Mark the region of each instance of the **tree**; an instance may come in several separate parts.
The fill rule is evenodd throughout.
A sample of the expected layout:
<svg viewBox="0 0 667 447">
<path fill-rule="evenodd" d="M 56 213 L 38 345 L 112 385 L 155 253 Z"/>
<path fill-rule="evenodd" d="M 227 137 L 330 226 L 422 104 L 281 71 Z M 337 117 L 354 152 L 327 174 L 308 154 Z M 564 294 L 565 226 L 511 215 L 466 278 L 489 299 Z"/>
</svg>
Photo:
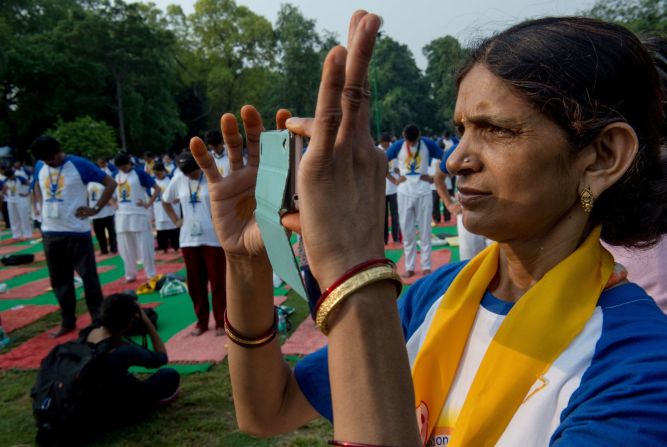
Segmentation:
<svg viewBox="0 0 667 447">
<path fill-rule="evenodd" d="M 186 89 L 194 88 L 203 110 L 209 111 L 206 119 L 207 127 L 216 127 L 221 114 L 228 111 L 238 111 L 246 102 L 260 105 L 268 87 L 269 71 L 274 62 L 275 42 L 271 23 L 265 18 L 254 13 L 244 6 L 237 6 L 233 0 L 198 0 L 195 4 L 195 11 L 181 22 L 187 26 L 185 41 L 180 43 L 178 56 L 181 61 L 180 68 L 187 73 L 181 77 Z M 178 17 L 174 17 L 172 9 L 172 25 Z"/>
<path fill-rule="evenodd" d="M 667 0 L 598 0 L 589 11 L 584 12 L 585 15 L 623 24 L 635 32 L 660 31 L 667 31 Z"/>
<path fill-rule="evenodd" d="M 297 7 L 289 4 L 283 4 L 279 10 L 275 32 L 278 52 L 277 75 L 271 89 L 271 110 L 279 107 L 287 108 L 294 114 L 298 116 L 313 116 L 316 102 L 322 64 L 325 56 L 331 48 L 337 44 L 335 35 L 325 32 L 322 37 L 317 33 L 315 20 L 305 18 Z"/>
<path fill-rule="evenodd" d="M 89 116 L 85 116 L 69 122 L 58 121 L 55 128 L 48 132 L 52 135 L 59 141 L 64 151 L 68 153 L 85 156 L 93 160 L 102 157 L 109 157 L 119 152 L 114 129 L 105 123 L 100 121 L 96 121 Z"/>
<path fill-rule="evenodd" d="M 120 0 L 98 0 L 79 17 L 72 17 L 60 24 L 65 40 L 81 55 L 104 68 L 105 74 L 109 76 L 115 99 L 114 106 L 122 149 L 127 151 L 130 144 L 134 149 L 160 151 L 170 144 L 172 139 L 183 131 L 172 92 L 175 80 L 175 64 L 170 55 L 175 36 L 153 23 L 157 13 L 152 7 L 140 4 L 127 4 Z"/>
<path fill-rule="evenodd" d="M 441 126 L 439 130 L 449 126 L 452 120 L 455 103 L 457 94 L 455 82 L 456 74 L 461 67 L 466 57 L 466 52 L 461 46 L 457 39 L 451 36 L 444 36 L 436 39 L 432 41 L 423 48 L 423 53 L 427 59 L 428 65 L 426 71 L 426 77 L 431 89 L 434 93 L 434 97 L 436 104 L 436 116 Z"/>
<path fill-rule="evenodd" d="M 0 144 L 7 142 L 13 146 L 26 147 L 35 137 L 54 125 L 60 119 L 66 122 L 85 115 L 117 126 L 123 146 L 157 151 L 171 144 L 172 139 L 184 130 L 174 99 L 173 88 L 176 78 L 175 63 L 168 50 L 174 42 L 173 34 L 156 21 L 160 14 L 154 7 L 106 0 L 19 0 L 0 4 L 0 23 L 2 47 L 0 58 L 4 62 L 0 70 Z"/>
<path fill-rule="evenodd" d="M 373 115 L 379 117 L 381 131 L 388 131 L 395 135 L 399 135 L 404 126 L 411 122 L 418 125 L 424 135 L 432 132 L 435 123 L 434 116 L 434 101 L 429 95 L 428 84 L 416 64 L 413 55 L 407 46 L 398 42 L 387 36 L 381 36 L 377 40 L 371 63 L 370 81 L 373 94 L 378 93 L 373 101 Z"/>
</svg>

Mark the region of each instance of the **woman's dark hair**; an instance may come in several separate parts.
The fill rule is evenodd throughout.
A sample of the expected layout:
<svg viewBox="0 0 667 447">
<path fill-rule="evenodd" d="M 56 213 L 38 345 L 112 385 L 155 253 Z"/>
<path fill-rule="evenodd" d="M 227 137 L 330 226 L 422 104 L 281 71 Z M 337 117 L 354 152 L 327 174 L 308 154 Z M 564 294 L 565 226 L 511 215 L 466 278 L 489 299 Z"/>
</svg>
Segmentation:
<svg viewBox="0 0 667 447">
<path fill-rule="evenodd" d="M 100 321 L 102 325 L 114 334 L 120 335 L 139 315 L 139 306 L 135 296 L 128 294 L 120 293 L 110 295 L 103 300 L 100 312 Z"/>
<path fill-rule="evenodd" d="M 115 156 L 114 160 L 114 164 L 117 166 L 121 166 L 125 165 L 130 164 L 132 163 L 131 158 L 129 154 L 125 152 L 121 152 Z"/>
<path fill-rule="evenodd" d="M 164 164 L 165 163 L 157 161 L 159 162 L 155 162 L 152 169 L 153 169 L 153 172 L 160 171 L 166 171 L 166 169 Z"/>
<path fill-rule="evenodd" d="M 51 160 L 56 155 L 62 151 L 61 145 L 56 139 L 52 137 L 47 135 L 43 135 L 35 139 L 32 143 L 30 148 L 33 156 L 36 160 Z"/>
<path fill-rule="evenodd" d="M 194 157 L 189 149 L 185 149 L 176 157 L 176 163 L 179 169 L 186 175 L 200 168 L 199 167 Z"/>
<path fill-rule="evenodd" d="M 578 17 L 563 17 L 533 20 L 521 23 L 483 41 L 473 50 L 458 76 L 457 85 L 475 65 L 482 64 L 498 77 L 508 82 L 536 108 L 556 123 L 565 133 L 576 152 L 592 142 L 608 124 L 621 121 L 629 124 L 638 135 L 639 149 L 633 164 L 619 181 L 596 198 L 592 212 L 592 223 L 602 225 L 602 239 L 613 245 L 648 247 L 654 244 L 662 234 L 667 232 L 667 159 L 661 149 L 665 132 L 665 90 L 653 58 L 664 54 L 665 45 L 663 39 L 654 39 L 651 48 L 644 45 L 635 34 L 622 26 L 594 19 Z M 667 65 L 661 56 L 662 70 Z"/>
</svg>

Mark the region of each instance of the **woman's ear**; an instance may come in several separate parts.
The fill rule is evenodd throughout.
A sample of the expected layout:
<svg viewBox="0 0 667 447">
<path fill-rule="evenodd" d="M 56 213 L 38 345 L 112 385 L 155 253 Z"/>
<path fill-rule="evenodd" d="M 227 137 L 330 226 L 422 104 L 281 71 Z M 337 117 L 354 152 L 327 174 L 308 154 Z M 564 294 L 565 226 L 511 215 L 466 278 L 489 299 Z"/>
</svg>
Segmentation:
<svg viewBox="0 0 667 447">
<path fill-rule="evenodd" d="M 586 187 L 590 187 L 593 197 L 597 198 L 606 190 L 614 184 L 625 174 L 632 164 L 638 151 L 638 138 L 633 128 L 625 122 L 616 122 L 608 125 L 602 130 L 600 134 L 584 151 L 583 158 L 586 164 L 579 186 L 579 192 L 583 191 Z"/>
</svg>

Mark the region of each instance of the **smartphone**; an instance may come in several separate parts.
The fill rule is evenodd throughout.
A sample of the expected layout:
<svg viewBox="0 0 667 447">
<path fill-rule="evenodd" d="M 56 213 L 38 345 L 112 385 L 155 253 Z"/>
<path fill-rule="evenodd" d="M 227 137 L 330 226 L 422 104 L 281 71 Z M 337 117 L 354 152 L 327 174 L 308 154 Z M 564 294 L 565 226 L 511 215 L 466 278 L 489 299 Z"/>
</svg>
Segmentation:
<svg viewBox="0 0 667 447">
<path fill-rule="evenodd" d="M 289 152 L 289 165 L 287 185 L 285 196 L 283 201 L 285 205 L 285 213 L 290 212 L 294 212 L 299 210 L 298 199 L 297 175 L 299 166 L 303 153 L 303 138 L 300 136 L 289 132 L 289 138 L 287 142 L 289 145 L 288 154 Z"/>
<path fill-rule="evenodd" d="M 255 216 L 274 272 L 282 278 L 300 296 L 307 300 L 304 283 L 300 272 L 298 262 L 294 253 L 292 235 L 281 225 L 281 217 L 286 213 L 298 211 L 299 207 L 297 176 L 304 146 L 303 139 L 299 136 L 291 133 L 286 130 L 261 132 L 260 141 L 260 160 L 255 191 L 256 205 Z"/>
</svg>

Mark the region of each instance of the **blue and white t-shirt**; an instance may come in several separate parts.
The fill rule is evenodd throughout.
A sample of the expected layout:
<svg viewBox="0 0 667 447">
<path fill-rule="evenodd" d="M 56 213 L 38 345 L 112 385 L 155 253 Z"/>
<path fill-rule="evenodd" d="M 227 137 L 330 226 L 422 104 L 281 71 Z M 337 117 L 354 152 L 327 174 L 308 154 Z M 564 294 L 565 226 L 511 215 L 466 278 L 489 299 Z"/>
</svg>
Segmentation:
<svg viewBox="0 0 667 447">
<path fill-rule="evenodd" d="M 154 217 L 156 230 L 160 231 L 165 230 L 172 230 L 178 228 L 174 222 L 171 219 L 165 210 L 162 203 L 162 193 L 157 196 L 153 206 Z M 154 178 L 155 182 L 160 188 L 163 193 L 166 190 L 170 182 L 170 178 L 166 177 L 162 179 Z M 176 214 L 179 216 L 181 215 L 180 204 L 175 204 L 173 208 Z"/>
<path fill-rule="evenodd" d="M 611 446 L 616 445 L 667 446 L 667 318 L 648 295 L 636 284 L 624 284 L 603 292 L 593 315 L 580 334 L 535 383 L 498 441 L 497 446 Z M 442 428 L 427 445 L 448 445 L 449 437 L 456 435 L 447 431 L 447 425 L 455 421 L 485 351 L 512 304 L 498 299 L 487 293 L 482 301 L 452 387 L 438 424 Z M 411 365 L 414 361 L 444 293 L 465 263 L 459 263 L 444 267 L 415 284 L 399 301 L 399 310 Z M 324 416 L 331 419 L 332 413 L 326 347 L 302 359 L 294 371 L 301 389 L 313 407 Z"/>
<path fill-rule="evenodd" d="M 67 155 L 64 159 L 63 164 L 58 168 L 51 167 L 40 161 L 36 163 L 34 181 L 39 182 L 42 196 L 41 210 L 42 224 L 41 228 L 44 233 L 67 234 L 84 234 L 90 232 L 90 226 L 89 219 L 79 219 L 75 215 L 77 208 L 87 206 L 87 183 L 92 182 L 102 183 L 106 174 L 93 163 L 83 158 L 77 156 Z"/>
<path fill-rule="evenodd" d="M 119 171 L 115 178 L 117 185 L 116 193 L 117 207 L 115 218 L 116 232 L 128 232 L 151 231 L 150 222 L 151 210 L 140 205 L 141 202 L 146 203 L 150 200 L 149 193 L 150 189 L 154 186 L 155 180 L 143 170 L 138 168 L 133 168 L 127 173 Z"/>
<path fill-rule="evenodd" d="M 427 175 L 430 163 L 432 158 L 442 159 L 443 155 L 442 151 L 435 142 L 427 138 L 420 138 L 416 146 L 409 146 L 404 139 L 400 139 L 393 143 L 388 149 L 386 154 L 389 161 L 396 159 L 398 168 L 401 175 L 406 177 L 407 181 L 403 182 L 398 185 L 397 193 L 413 197 L 420 197 L 426 195 L 431 195 L 431 183 L 420 179 L 420 175 Z"/>
<path fill-rule="evenodd" d="M 103 193 L 106 188 L 103 184 L 95 182 L 89 182 L 87 186 L 88 196 L 88 203 L 91 208 L 95 208 L 97 205 Z M 114 215 L 115 211 L 111 204 L 108 202 L 98 213 L 90 218 L 94 220 L 108 217 Z"/>
<path fill-rule="evenodd" d="M 211 214 L 211 207 L 207 181 L 202 172 L 198 180 L 193 180 L 185 175 L 174 177 L 162 194 L 162 201 L 169 203 L 180 203 L 183 216 L 179 242 L 180 247 L 197 247 L 202 246 L 221 247 L 214 229 Z"/>
</svg>

